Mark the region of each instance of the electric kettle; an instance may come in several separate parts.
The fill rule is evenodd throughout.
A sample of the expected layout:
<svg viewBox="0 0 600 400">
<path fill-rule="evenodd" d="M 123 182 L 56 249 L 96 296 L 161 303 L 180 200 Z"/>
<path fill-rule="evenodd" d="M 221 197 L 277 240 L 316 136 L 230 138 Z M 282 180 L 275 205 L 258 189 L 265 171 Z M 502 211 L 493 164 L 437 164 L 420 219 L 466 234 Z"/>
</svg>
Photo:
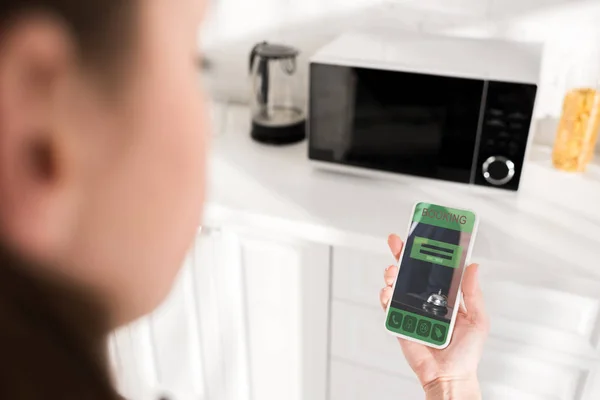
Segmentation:
<svg viewBox="0 0 600 400">
<path fill-rule="evenodd" d="M 250 57 L 251 96 L 250 98 L 252 113 L 252 138 L 259 142 L 271 144 L 289 144 L 301 141 L 306 137 L 306 115 L 298 100 L 298 95 L 301 90 L 300 86 L 301 82 L 297 69 L 297 59 L 299 51 L 293 47 L 263 42 L 256 45 L 252 50 Z"/>
</svg>

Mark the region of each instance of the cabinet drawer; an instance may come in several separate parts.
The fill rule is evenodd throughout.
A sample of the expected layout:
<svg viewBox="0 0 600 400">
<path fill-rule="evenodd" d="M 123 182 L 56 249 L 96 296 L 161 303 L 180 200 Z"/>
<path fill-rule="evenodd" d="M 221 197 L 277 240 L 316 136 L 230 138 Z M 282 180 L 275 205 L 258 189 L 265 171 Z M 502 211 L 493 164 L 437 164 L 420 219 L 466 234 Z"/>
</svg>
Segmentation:
<svg viewBox="0 0 600 400">
<path fill-rule="evenodd" d="M 482 358 L 479 371 L 480 378 L 487 391 L 498 394 L 495 398 L 542 399 L 570 400 L 576 399 L 587 379 L 590 365 L 567 358 L 563 359 L 557 354 L 553 358 L 544 351 L 536 352 L 529 348 L 504 346 L 497 340 L 490 340 Z M 368 307 L 334 300 L 332 308 L 331 355 L 333 360 L 340 360 L 393 375 L 406 380 L 415 380 L 414 374 L 404 359 L 396 339 L 384 330 L 384 313 L 376 307 Z M 498 393 L 515 393 L 515 396 L 503 397 Z"/>
<path fill-rule="evenodd" d="M 424 393 L 420 385 L 416 379 L 406 379 L 367 368 L 362 368 L 342 361 L 334 360 L 331 363 L 331 370 L 330 393 L 329 400 L 397 400 L 402 399 L 409 400 L 424 399 Z"/>
<path fill-rule="evenodd" d="M 419 400 L 425 398 L 424 392 L 418 382 L 402 378 L 395 375 L 357 366 L 341 361 L 334 360 L 331 364 L 331 375 L 330 400 Z M 555 400 L 559 398 L 553 395 L 542 396 L 504 386 L 487 384 L 482 384 L 482 390 L 483 398 L 487 400 L 505 400 L 509 399 L 528 400 Z"/>
<path fill-rule="evenodd" d="M 599 299 L 600 285 L 598 281 L 581 279 L 564 274 L 534 271 L 524 266 L 519 266 L 483 261 L 480 270 L 480 277 L 488 312 L 491 318 L 492 336 L 535 346 L 564 351 L 573 354 L 598 357 L 598 343 L 600 303 Z M 334 299 L 374 307 L 379 305 L 378 296 L 383 283 L 383 270 L 394 261 L 390 255 L 364 252 L 343 248 L 335 248 L 333 255 L 333 273 L 332 294 Z"/>
</svg>

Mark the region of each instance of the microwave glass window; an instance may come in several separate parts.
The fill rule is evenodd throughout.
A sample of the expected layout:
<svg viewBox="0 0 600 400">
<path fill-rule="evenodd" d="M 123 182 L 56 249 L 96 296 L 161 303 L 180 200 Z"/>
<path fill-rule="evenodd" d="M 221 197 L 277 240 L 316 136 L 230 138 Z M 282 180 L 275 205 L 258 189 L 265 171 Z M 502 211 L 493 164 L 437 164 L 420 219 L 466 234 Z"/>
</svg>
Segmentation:
<svg viewBox="0 0 600 400">
<path fill-rule="evenodd" d="M 382 170 L 464 182 L 470 182 L 473 159 L 483 95 L 484 82 L 479 80 L 380 70 L 318 64 L 311 64 L 310 144 L 310 156 L 314 159 Z"/>
</svg>

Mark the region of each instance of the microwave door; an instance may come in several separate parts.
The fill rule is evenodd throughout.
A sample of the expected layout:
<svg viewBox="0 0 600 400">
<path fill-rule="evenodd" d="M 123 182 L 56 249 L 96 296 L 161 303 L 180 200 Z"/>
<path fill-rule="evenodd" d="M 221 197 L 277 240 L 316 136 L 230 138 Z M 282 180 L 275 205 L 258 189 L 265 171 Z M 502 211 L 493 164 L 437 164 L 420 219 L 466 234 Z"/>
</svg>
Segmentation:
<svg viewBox="0 0 600 400">
<path fill-rule="evenodd" d="M 411 106 L 394 107 L 383 114 L 380 109 L 369 110 L 362 107 L 360 115 L 357 115 L 352 149 L 348 153 L 349 159 L 358 162 L 376 159 L 380 163 L 390 166 L 406 165 L 419 166 L 423 169 L 429 169 L 434 165 L 442 149 L 443 135 L 443 130 L 445 122 L 445 108 L 426 108 Z"/>
<path fill-rule="evenodd" d="M 311 94 L 310 111 L 310 121 L 309 128 L 311 132 L 310 137 L 311 149 L 322 149 L 327 155 L 324 159 L 341 163 L 345 162 L 354 145 L 354 135 L 355 103 L 357 79 L 355 71 L 350 68 L 342 68 L 312 64 L 311 69 L 311 81 L 310 90 Z"/>
</svg>

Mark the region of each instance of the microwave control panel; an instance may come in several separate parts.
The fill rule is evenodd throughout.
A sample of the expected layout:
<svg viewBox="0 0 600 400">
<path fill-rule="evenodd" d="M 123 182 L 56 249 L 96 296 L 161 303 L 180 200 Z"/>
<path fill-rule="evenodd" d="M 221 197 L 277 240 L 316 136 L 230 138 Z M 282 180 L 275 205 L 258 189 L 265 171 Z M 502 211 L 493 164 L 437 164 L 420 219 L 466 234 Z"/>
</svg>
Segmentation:
<svg viewBox="0 0 600 400">
<path fill-rule="evenodd" d="M 527 144 L 529 139 L 537 90 L 537 85 L 489 81 L 487 85 L 487 94 L 482 119 L 481 135 L 479 145 L 479 149 L 475 169 L 474 183 L 478 185 L 496 187 L 511 190 L 518 190 L 526 153 Z"/>
</svg>

